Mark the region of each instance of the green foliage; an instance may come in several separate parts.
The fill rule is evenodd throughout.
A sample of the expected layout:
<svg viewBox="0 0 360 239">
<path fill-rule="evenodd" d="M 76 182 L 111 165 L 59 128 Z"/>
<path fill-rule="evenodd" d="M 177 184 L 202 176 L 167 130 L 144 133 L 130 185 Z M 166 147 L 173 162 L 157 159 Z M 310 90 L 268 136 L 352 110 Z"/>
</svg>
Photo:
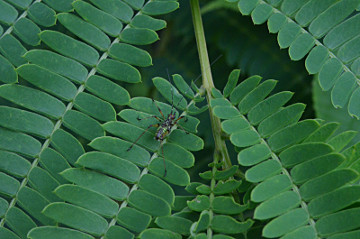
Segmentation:
<svg viewBox="0 0 360 239">
<path fill-rule="evenodd" d="M 293 112 L 288 112 L 280 117 L 276 116 L 292 106 L 283 107 L 291 95 L 286 92 L 278 93 L 265 99 L 273 87 L 272 84 L 265 85 L 269 80 L 259 84 L 259 78 L 251 77 L 239 84 L 230 94 L 230 98 L 238 100 L 229 101 L 225 98 L 212 99 L 209 104 L 213 105 L 221 99 L 221 104 L 216 103 L 213 111 L 216 116 L 223 120 L 222 129 L 227 133 L 232 144 L 240 148 L 237 159 L 240 166 L 246 167 L 245 180 L 254 184 L 253 188 L 249 188 L 250 200 L 257 204 L 252 218 L 267 222 L 262 231 L 263 236 L 269 238 L 279 237 L 288 238 L 311 238 L 326 237 L 338 233 L 343 233 L 358 228 L 358 223 L 346 223 L 344 217 L 358 217 L 357 198 L 358 186 L 350 184 L 358 180 L 358 169 L 348 165 L 344 148 L 355 135 L 350 131 L 334 136 L 334 131 L 337 125 L 329 130 L 330 125 L 318 120 L 299 120 L 304 108 L 302 107 Z M 279 95 L 285 96 L 284 100 L 278 101 L 273 99 Z M 239 90 L 252 86 L 250 91 Z M 259 118 L 259 120 L 250 120 L 250 118 Z M 253 102 L 259 102 L 255 107 Z M 266 109 L 260 107 L 266 105 Z"/>
<path fill-rule="evenodd" d="M 320 1 L 312 0 L 304 2 L 294 2 L 289 0 L 279 1 L 263 0 L 257 1 L 239 0 L 238 7 L 241 13 L 245 15 L 251 15 L 252 19 L 255 24 L 261 24 L 267 21 L 269 32 L 278 34 L 278 41 L 280 48 L 289 48 L 289 55 L 292 60 L 297 61 L 303 58 L 307 55 L 305 63 L 307 69 L 310 74 L 318 74 L 321 88 L 326 91 L 331 90 L 331 97 L 332 103 L 335 108 L 342 108 L 347 106 L 349 115 L 360 119 L 358 98 L 359 92 L 357 84 L 359 81 L 359 73 L 358 69 L 359 61 L 359 53 L 357 49 L 358 42 L 356 29 L 359 27 L 359 16 L 357 12 L 353 14 L 354 10 L 359 6 L 360 2 L 356 0 L 332 1 Z"/>
<path fill-rule="evenodd" d="M 170 80 L 159 76 L 166 71 L 158 56 L 163 55 L 167 64 L 185 75 L 193 75 L 197 62 L 193 56 L 195 43 L 189 33 L 190 12 L 184 1 L 180 1 L 184 15 L 169 14 L 180 7 L 177 0 L 42 0 L 0 0 L 0 238 L 19 239 L 72 238 L 76 239 L 149 238 L 210 238 L 219 239 L 242 238 L 359 238 L 359 199 L 360 145 L 356 136 L 357 126 L 348 126 L 349 114 L 360 118 L 358 79 L 359 57 L 357 33 L 359 0 L 325 1 L 216 0 L 204 3 L 202 10 L 210 26 L 209 41 L 223 51 L 225 56 L 218 64 L 224 67 L 214 85 L 224 86 L 223 91 L 190 84 L 179 74 L 173 74 Z M 315 93 L 315 109 L 320 119 L 304 119 L 305 104 L 295 102 L 290 91 L 274 92 L 277 81 L 272 79 L 261 81 L 262 77 L 255 74 L 243 80 L 239 70 L 232 71 L 226 81 L 224 77 L 230 67 L 239 66 L 245 75 L 257 72 L 279 79 L 282 89 L 303 83 L 304 76 L 298 72 L 298 66 L 290 65 L 281 53 L 277 53 L 264 35 L 252 31 L 249 23 L 240 24 L 233 16 L 239 12 L 250 16 L 255 24 L 268 23 L 269 32 L 278 34 L 280 48 L 289 48 L 290 59 L 297 61 L 306 57 L 305 66 L 310 74 L 317 74 L 321 88 L 331 93 L 323 97 L 320 92 Z M 166 120 L 172 112 L 177 120 L 162 141 L 153 140 L 159 129 L 159 119 Z M 328 111 L 328 105 L 343 108 L 344 116 Z M 167 34 L 173 34 L 174 29 L 182 41 L 176 41 Z M 335 117 L 341 124 L 328 122 Z M 192 65 L 188 68 L 182 66 L 183 61 Z M 157 44 L 160 37 L 167 45 Z M 166 21 L 157 17 L 166 14 Z M 209 66 L 205 75 L 211 77 Z M 332 102 L 320 102 L 325 98 Z"/>
</svg>

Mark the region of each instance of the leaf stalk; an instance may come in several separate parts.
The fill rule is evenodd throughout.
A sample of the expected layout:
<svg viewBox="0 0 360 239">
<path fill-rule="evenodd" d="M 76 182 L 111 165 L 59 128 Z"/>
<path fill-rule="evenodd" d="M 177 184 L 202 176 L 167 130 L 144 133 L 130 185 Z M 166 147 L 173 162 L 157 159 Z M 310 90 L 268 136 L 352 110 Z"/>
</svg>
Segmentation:
<svg viewBox="0 0 360 239">
<path fill-rule="evenodd" d="M 213 136 L 215 144 L 214 161 L 215 165 L 220 160 L 224 162 L 224 169 L 231 167 L 231 163 L 228 151 L 225 142 L 222 137 L 221 123 L 219 119 L 213 115 L 212 108 L 210 105 L 210 101 L 213 97 L 211 93 L 211 89 L 215 88 L 212 77 L 210 61 L 209 60 L 205 37 L 203 25 L 200 8 L 198 0 L 190 0 L 194 29 L 197 45 L 198 50 L 201 69 L 202 77 L 202 84 L 206 92 L 206 96 L 209 107 L 209 111 L 212 129 Z"/>
</svg>

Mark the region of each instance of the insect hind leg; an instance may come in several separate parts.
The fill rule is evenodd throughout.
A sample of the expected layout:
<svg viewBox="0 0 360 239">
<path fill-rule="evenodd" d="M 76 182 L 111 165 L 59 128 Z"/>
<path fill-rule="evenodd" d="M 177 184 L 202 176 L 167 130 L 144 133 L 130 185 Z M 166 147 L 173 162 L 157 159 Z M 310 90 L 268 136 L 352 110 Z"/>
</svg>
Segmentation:
<svg viewBox="0 0 360 239">
<path fill-rule="evenodd" d="M 133 147 L 138 141 L 145 133 L 146 132 L 152 127 L 159 127 L 159 124 L 151 124 L 153 125 L 149 125 L 146 130 L 143 131 L 138 137 L 131 145 L 127 150 L 128 151 L 130 151 Z"/>
<path fill-rule="evenodd" d="M 162 120 L 158 117 L 154 115 L 151 116 L 143 118 L 140 118 L 139 115 L 136 119 L 139 121 L 146 120 L 144 119 L 154 118 L 159 121 L 160 121 Z"/>
<path fill-rule="evenodd" d="M 163 158 L 164 169 L 164 173 L 163 177 L 166 177 L 167 173 L 166 165 L 164 153 L 163 145 L 161 145 L 162 154 Z"/>
</svg>

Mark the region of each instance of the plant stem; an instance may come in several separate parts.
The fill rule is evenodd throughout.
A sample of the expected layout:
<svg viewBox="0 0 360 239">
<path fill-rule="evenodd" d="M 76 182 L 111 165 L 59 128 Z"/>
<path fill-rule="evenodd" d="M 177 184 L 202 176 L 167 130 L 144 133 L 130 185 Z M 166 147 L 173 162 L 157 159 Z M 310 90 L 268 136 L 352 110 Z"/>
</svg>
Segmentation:
<svg viewBox="0 0 360 239">
<path fill-rule="evenodd" d="M 220 161 L 224 162 L 224 168 L 228 168 L 231 167 L 231 163 L 230 159 L 225 142 L 221 136 L 221 123 L 219 119 L 213 115 L 212 109 L 210 105 L 210 100 L 213 98 L 211 92 L 212 88 L 214 88 L 214 85 L 211 72 L 210 63 L 207 50 L 205 37 L 203 25 L 201 15 L 200 8 L 198 0 L 190 0 L 194 28 L 197 45 L 199 56 L 202 75 L 202 84 L 206 91 L 206 95 L 208 104 L 213 136 L 215 144 L 214 161 L 215 164 Z"/>
</svg>

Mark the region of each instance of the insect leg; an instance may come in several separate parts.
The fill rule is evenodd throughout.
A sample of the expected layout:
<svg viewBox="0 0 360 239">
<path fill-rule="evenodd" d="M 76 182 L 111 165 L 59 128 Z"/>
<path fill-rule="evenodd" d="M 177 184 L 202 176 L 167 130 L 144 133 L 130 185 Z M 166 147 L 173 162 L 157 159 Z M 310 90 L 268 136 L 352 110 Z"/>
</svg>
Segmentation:
<svg viewBox="0 0 360 239">
<path fill-rule="evenodd" d="M 139 115 L 137 118 L 138 121 L 144 120 L 150 118 L 154 118 L 158 120 L 158 121 L 162 121 L 161 120 L 159 117 L 155 116 L 151 116 L 143 118 L 139 118 Z"/>
<path fill-rule="evenodd" d="M 163 159 L 164 169 L 164 176 L 162 177 L 166 177 L 167 173 L 167 171 L 166 166 L 164 153 L 163 146 L 161 146 Z"/>
<path fill-rule="evenodd" d="M 178 127 L 187 134 L 188 134 L 190 133 L 186 131 L 182 126 L 178 125 L 176 126 Z"/>
<path fill-rule="evenodd" d="M 187 122 L 188 120 L 189 119 L 185 116 L 181 116 L 175 120 L 173 124 L 175 124 L 173 125 L 177 124 L 178 121 L 184 118 L 185 120 L 183 121 Z"/>
<path fill-rule="evenodd" d="M 165 117 L 163 113 L 159 107 L 157 103 L 154 99 L 152 99 L 153 103 L 155 103 L 156 106 L 158 110 L 164 119 L 165 119 Z"/>
<path fill-rule="evenodd" d="M 171 103 L 171 114 L 173 113 L 174 105 L 174 96 L 173 87 L 171 83 L 171 80 L 168 69 L 166 69 L 167 71 L 168 79 L 170 83 L 171 87 L 171 94 L 172 98 Z"/>
<path fill-rule="evenodd" d="M 159 127 L 159 124 L 151 124 L 153 125 L 149 125 L 146 130 L 142 132 L 139 136 L 132 144 L 127 150 L 128 151 L 130 151 L 132 148 L 145 133 L 146 132 L 152 127 Z"/>
</svg>

